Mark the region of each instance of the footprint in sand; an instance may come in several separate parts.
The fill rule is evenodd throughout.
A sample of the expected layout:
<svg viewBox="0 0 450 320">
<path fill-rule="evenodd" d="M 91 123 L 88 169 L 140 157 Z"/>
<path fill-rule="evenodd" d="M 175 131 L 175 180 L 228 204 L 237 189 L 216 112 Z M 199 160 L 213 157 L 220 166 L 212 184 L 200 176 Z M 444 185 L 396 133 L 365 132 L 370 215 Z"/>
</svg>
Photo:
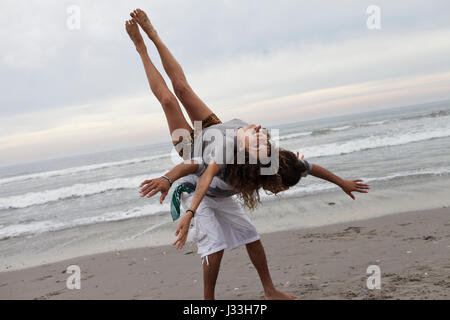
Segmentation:
<svg viewBox="0 0 450 320">
<path fill-rule="evenodd" d="M 39 278 L 34 280 L 34 282 L 36 281 L 40 281 L 54 277 L 51 275 L 45 275 L 47 276 L 43 276 Z"/>
<path fill-rule="evenodd" d="M 401 223 L 396 225 L 398 225 L 403 227 L 409 225 L 411 225 L 411 223 L 407 222 L 409 223 Z"/>
<path fill-rule="evenodd" d="M 35 299 L 36 300 L 46 300 L 53 296 L 56 296 L 61 294 L 64 292 L 61 290 L 59 291 L 54 291 L 49 293 L 45 295 Z"/>
</svg>

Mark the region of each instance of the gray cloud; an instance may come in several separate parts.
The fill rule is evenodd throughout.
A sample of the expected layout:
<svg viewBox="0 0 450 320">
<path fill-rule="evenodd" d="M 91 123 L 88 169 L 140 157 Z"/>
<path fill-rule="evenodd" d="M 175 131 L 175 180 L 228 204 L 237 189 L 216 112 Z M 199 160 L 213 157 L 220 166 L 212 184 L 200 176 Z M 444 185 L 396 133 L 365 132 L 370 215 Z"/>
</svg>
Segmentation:
<svg viewBox="0 0 450 320">
<path fill-rule="evenodd" d="M 45 1 L 23 2 L 11 1 L 3 2 L 0 19 L 4 24 L 0 33 L 2 40 L 0 69 L 4 94 L 1 98 L 2 112 L 10 114 L 42 108 L 59 107 L 101 97 L 109 97 L 119 93 L 138 92 L 147 87 L 137 58 L 123 29 L 123 22 L 132 8 L 141 7 L 149 10 L 154 23 L 188 73 L 208 68 L 239 55 L 251 53 L 269 53 L 291 44 L 318 44 L 347 39 L 356 36 L 369 36 L 365 24 L 365 9 L 369 3 L 358 1 L 322 2 L 290 1 L 217 1 L 198 0 L 194 1 L 135 1 Z M 395 33 L 409 33 L 442 27 L 450 21 L 448 5 L 445 1 L 410 5 L 410 1 L 380 2 L 383 19 L 383 35 Z M 70 31 L 66 28 L 67 8 L 69 4 L 80 5 L 83 25 L 79 31 Z M 154 60 L 159 64 L 158 57 L 153 53 Z"/>
<path fill-rule="evenodd" d="M 419 2 L 403 1 L 376 1 L 382 10 L 382 31 L 368 31 L 365 23 L 367 16 L 364 10 L 373 2 L 365 1 L 225 1 L 194 0 L 190 1 L 161 0 L 157 1 L 54 1 L 3 1 L 0 5 L 0 38 L 0 75 L 2 90 L 0 105 L 3 121 L 0 137 L 6 138 L 50 129 L 46 137 L 50 139 L 52 130 L 60 126 L 87 123 L 100 123 L 103 116 L 113 126 L 122 128 L 127 115 L 133 119 L 154 113 L 160 114 L 159 106 L 151 96 L 138 56 L 124 30 L 124 22 L 130 10 L 139 7 L 149 12 L 150 18 L 169 47 L 181 63 L 194 87 L 204 99 L 225 114 L 235 112 L 235 108 L 267 99 L 371 81 L 381 81 L 418 76 L 450 71 L 449 48 L 450 13 L 448 1 Z M 81 8 L 81 30 L 69 31 L 66 26 L 67 8 L 72 3 Z M 152 58 L 159 70 L 163 70 L 153 47 L 147 42 Z M 76 152 L 89 151 L 89 146 L 81 144 Z M 40 113 L 42 118 L 36 123 L 32 122 Z M 140 99 L 132 101 L 133 95 Z M 113 145 L 105 142 L 104 147 Z"/>
</svg>

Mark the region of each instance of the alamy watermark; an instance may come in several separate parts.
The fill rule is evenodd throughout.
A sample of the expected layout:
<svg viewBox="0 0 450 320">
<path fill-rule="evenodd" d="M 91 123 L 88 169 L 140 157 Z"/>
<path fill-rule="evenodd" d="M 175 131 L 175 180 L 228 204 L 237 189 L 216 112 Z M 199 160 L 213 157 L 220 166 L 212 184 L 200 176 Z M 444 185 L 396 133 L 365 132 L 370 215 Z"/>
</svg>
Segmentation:
<svg viewBox="0 0 450 320">
<path fill-rule="evenodd" d="M 77 265 L 71 265 L 67 267 L 66 272 L 66 273 L 71 274 L 67 279 L 66 282 L 66 287 L 71 290 L 74 289 L 81 289 L 81 270 L 79 266 Z"/>
<path fill-rule="evenodd" d="M 366 22 L 366 25 L 369 30 L 381 30 L 381 8 L 375 5 L 371 5 L 367 7 L 366 12 L 369 15 Z"/>
<path fill-rule="evenodd" d="M 380 290 L 381 288 L 381 270 L 379 266 L 377 265 L 371 265 L 367 267 L 366 273 L 370 275 L 367 279 L 366 281 L 366 285 L 369 290 L 373 290 L 375 289 Z"/>
<path fill-rule="evenodd" d="M 71 5 L 67 7 L 66 12 L 68 16 L 67 17 L 66 24 L 68 29 L 71 30 L 79 30 L 81 27 L 81 9 L 79 6 L 75 5 Z"/>
</svg>

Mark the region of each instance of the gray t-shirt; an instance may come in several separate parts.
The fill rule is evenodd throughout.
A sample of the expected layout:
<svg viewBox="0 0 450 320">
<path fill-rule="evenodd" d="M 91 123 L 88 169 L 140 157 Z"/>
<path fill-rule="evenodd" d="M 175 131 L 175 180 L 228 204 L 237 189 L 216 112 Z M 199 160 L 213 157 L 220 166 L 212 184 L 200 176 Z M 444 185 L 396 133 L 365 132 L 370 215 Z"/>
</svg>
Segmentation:
<svg viewBox="0 0 450 320">
<path fill-rule="evenodd" d="M 234 119 L 223 123 L 214 125 L 202 130 L 195 138 L 191 151 L 191 158 L 196 160 L 199 164 L 199 168 L 195 174 L 201 176 L 210 162 L 213 161 L 218 165 L 220 169 L 218 177 L 225 180 L 226 165 L 234 162 L 235 152 L 235 148 L 237 148 L 237 131 L 239 128 L 248 126 L 249 124 L 239 119 Z"/>
<path fill-rule="evenodd" d="M 232 196 L 236 194 L 236 192 L 234 189 L 221 179 L 217 177 L 214 177 L 207 191 L 206 195 L 211 197 L 220 198 Z M 199 177 L 197 175 L 191 174 L 180 179 L 180 185 L 185 185 L 194 191 L 198 182 Z"/>
<path fill-rule="evenodd" d="M 306 171 L 301 174 L 301 177 L 305 177 L 310 174 L 311 170 L 312 170 L 312 166 L 308 161 L 303 159 L 299 159 L 300 163 L 301 162 L 305 165 L 306 169 Z"/>
<path fill-rule="evenodd" d="M 219 183 L 220 187 L 217 192 L 209 190 L 211 194 L 221 195 L 230 193 L 226 186 L 226 168 L 227 164 L 234 163 L 235 152 L 235 148 L 237 148 L 237 131 L 239 128 L 248 126 L 249 124 L 239 119 L 234 119 L 223 123 L 214 125 L 204 129 L 197 135 L 191 148 L 191 158 L 195 160 L 200 165 L 194 175 L 201 176 L 206 169 L 209 163 L 213 161 L 219 166 L 220 170 L 217 177 L 221 179 L 223 184 Z M 305 164 L 307 170 L 301 174 L 301 177 L 306 177 L 310 172 L 312 167 L 308 161 L 300 159 L 298 160 Z"/>
</svg>

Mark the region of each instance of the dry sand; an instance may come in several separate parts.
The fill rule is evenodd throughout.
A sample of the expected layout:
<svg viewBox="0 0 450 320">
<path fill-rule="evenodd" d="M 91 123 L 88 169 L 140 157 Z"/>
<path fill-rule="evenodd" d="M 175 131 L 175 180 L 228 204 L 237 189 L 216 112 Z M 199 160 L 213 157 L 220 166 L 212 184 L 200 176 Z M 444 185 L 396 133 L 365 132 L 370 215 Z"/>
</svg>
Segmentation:
<svg viewBox="0 0 450 320">
<path fill-rule="evenodd" d="M 279 289 L 295 294 L 302 299 L 450 299 L 450 208 L 401 213 L 368 220 L 316 228 L 263 234 L 261 238 L 266 251 L 273 280 Z M 0 273 L 0 299 L 202 299 L 202 276 L 200 259 L 191 246 L 180 252 L 169 246 L 162 246 L 98 254 L 25 269 Z M 249 260 L 245 248 L 241 247 L 232 251 L 226 251 L 223 259 L 216 290 L 216 299 L 263 299 L 263 293 L 257 274 Z M 66 288 L 67 266 L 76 264 L 81 268 L 81 290 L 70 290 Z M 381 290 L 368 290 L 366 284 L 368 265 L 378 265 L 381 270 Z"/>
</svg>

